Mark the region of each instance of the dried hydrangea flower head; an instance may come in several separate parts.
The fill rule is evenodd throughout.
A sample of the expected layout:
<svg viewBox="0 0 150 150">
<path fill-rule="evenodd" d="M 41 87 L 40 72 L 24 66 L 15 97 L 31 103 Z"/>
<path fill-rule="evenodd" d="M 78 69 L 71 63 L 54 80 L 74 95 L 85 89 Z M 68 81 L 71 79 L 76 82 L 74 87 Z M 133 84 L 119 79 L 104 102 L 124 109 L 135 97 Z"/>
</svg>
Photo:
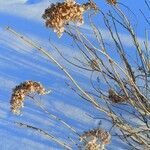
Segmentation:
<svg viewBox="0 0 150 150">
<path fill-rule="evenodd" d="M 119 103 L 126 102 L 128 100 L 127 96 L 119 94 L 114 90 L 113 89 L 109 89 L 108 94 L 109 92 L 109 100 L 114 103 Z"/>
<path fill-rule="evenodd" d="M 95 129 L 85 132 L 80 137 L 81 141 L 85 140 L 86 141 L 85 144 L 85 150 L 97 150 L 102 149 L 100 150 L 104 149 L 105 145 L 110 143 L 110 138 L 111 138 L 110 134 L 102 129 L 101 129 L 97 128 L 99 129 Z"/>
<path fill-rule="evenodd" d="M 109 4 L 114 5 L 118 4 L 117 3 L 117 1 L 115 0 L 106 0 Z"/>
<path fill-rule="evenodd" d="M 78 25 L 82 25 L 84 23 L 83 18 L 83 14 L 86 10 L 91 9 L 96 9 L 96 5 L 92 2 L 91 1 L 88 3 L 82 5 L 78 4 L 73 0 L 66 0 L 66 1 L 61 3 L 51 4 L 51 6 L 45 10 L 45 11 L 42 17 L 46 20 L 46 23 L 45 23 L 47 27 L 52 28 L 54 29 L 54 33 L 55 31 L 59 37 L 61 37 L 65 29 L 65 24 L 66 26 L 69 22 L 73 22 L 77 24 Z"/>
<path fill-rule="evenodd" d="M 24 103 L 25 96 L 26 96 L 32 93 L 36 92 L 40 95 L 44 95 L 48 93 L 44 88 L 39 82 L 31 81 L 26 81 L 22 83 L 14 88 L 13 91 L 11 98 L 10 104 L 11 106 L 11 111 L 15 114 L 20 114 L 20 109 L 23 107 Z"/>
</svg>

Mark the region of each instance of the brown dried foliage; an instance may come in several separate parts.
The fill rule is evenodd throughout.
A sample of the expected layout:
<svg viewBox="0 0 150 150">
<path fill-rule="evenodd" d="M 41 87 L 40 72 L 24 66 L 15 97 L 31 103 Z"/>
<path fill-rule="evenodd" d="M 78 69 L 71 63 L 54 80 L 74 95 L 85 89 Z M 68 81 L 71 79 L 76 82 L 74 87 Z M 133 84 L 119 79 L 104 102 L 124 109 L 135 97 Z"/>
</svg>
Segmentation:
<svg viewBox="0 0 150 150">
<path fill-rule="evenodd" d="M 127 102 L 128 99 L 127 96 L 119 94 L 115 91 L 116 90 L 111 89 L 108 91 L 109 95 L 109 100 L 114 103 L 118 103 Z"/>
<path fill-rule="evenodd" d="M 11 107 L 11 111 L 15 114 L 20 114 L 20 109 L 23 107 L 24 103 L 23 104 L 25 97 L 26 96 L 32 93 L 36 92 L 40 95 L 43 95 L 47 93 L 43 86 L 38 82 L 32 81 L 26 81 L 22 83 L 21 84 L 16 86 L 13 90 L 10 103 Z"/>
<path fill-rule="evenodd" d="M 94 59 L 90 61 L 90 66 L 93 70 L 98 71 L 100 71 L 100 67 L 97 61 L 97 60 Z"/>
<path fill-rule="evenodd" d="M 85 10 L 92 9 L 96 9 L 96 5 L 95 4 L 91 2 L 81 5 L 78 4 L 74 1 L 66 0 L 66 1 L 61 3 L 51 4 L 51 6 L 45 10 L 45 11 L 42 17 L 46 20 L 46 23 L 45 23 L 47 27 L 52 28 L 54 29 L 54 33 L 55 31 L 60 38 L 65 29 L 65 25 L 66 25 L 70 22 L 78 23 L 76 24 L 78 25 L 82 25 L 84 23 L 83 18 L 83 14 Z"/>
<path fill-rule="evenodd" d="M 106 0 L 109 4 L 114 5 L 118 4 L 117 3 L 117 1 L 115 0 Z"/>
<path fill-rule="evenodd" d="M 80 136 L 81 140 L 81 142 L 84 138 L 87 142 L 85 144 L 86 150 L 100 150 L 98 149 L 102 146 L 100 145 L 105 145 L 110 143 L 111 135 L 107 132 L 102 129 L 98 129 L 100 128 L 96 129 L 90 130 L 86 132 Z"/>
<path fill-rule="evenodd" d="M 88 142 L 88 144 L 86 146 L 85 150 L 100 150 L 100 146 L 94 142 Z"/>
</svg>

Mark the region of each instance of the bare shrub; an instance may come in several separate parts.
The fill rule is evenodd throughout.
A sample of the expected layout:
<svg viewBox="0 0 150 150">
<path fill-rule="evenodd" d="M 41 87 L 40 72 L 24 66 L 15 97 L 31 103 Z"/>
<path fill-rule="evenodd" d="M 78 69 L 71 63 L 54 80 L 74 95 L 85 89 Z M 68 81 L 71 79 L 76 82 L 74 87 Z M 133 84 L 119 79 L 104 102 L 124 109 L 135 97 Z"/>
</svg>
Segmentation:
<svg viewBox="0 0 150 150">
<path fill-rule="evenodd" d="M 31 40 L 25 37 L 8 27 L 7 30 L 25 42 L 38 50 L 43 54 L 51 61 L 51 60 L 55 63 L 57 67 L 61 69 L 72 83 L 69 87 L 77 94 L 80 96 L 81 100 L 86 100 L 89 104 L 91 106 L 100 113 L 104 113 L 106 117 L 96 116 L 92 118 L 99 118 L 99 120 L 106 123 L 106 121 L 110 123 L 109 129 L 109 133 L 101 129 L 92 130 L 87 132 L 81 136 L 82 140 L 85 140 L 85 148 L 89 150 L 100 149 L 100 145 L 95 142 L 100 139 L 103 144 L 103 147 L 110 142 L 110 139 L 117 138 L 132 149 L 140 150 L 143 149 L 150 150 L 150 74 L 150 56 L 147 35 L 142 44 L 137 36 L 135 27 L 130 19 L 116 1 L 108 0 L 105 1 L 112 5 L 111 10 L 107 11 L 101 9 L 97 9 L 100 17 L 101 24 L 104 24 L 108 32 L 110 43 L 105 37 L 101 29 L 94 21 L 93 14 L 89 13 L 89 23 L 91 31 L 94 36 L 94 42 L 92 42 L 91 37 L 88 36 L 78 28 L 74 26 L 64 28 L 70 21 L 83 23 L 83 12 L 89 8 L 91 8 L 91 2 L 81 5 L 78 4 L 73 1 L 66 1 L 62 3 L 53 4 L 45 10 L 43 17 L 46 21 L 46 26 L 54 29 L 59 36 L 65 31 L 73 41 L 82 56 L 83 56 L 84 60 L 80 60 L 76 58 L 77 62 L 73 63 L 69 60 L 70 58 L 64 60 L 66 60 L 76 67 L 88 72 L 91 76 L 90 77 L 89 88 L 86 89 L 81 86 L 68 71 L 65 66 L 57 61 L 49 51 L 39 46 Z M 119 32 L 119 28 L 126 33 L 130 39 L 133 54 L 127 52 L 128 50 L 122 36 Z M 143 12 L 142 13 L 148 25 L 150 23 Z M 148 9 L 150 10 L 150 5 L 147 0 L 145 0 Z M 58 51 L 58 47 L 51 44 L 52 48 Z M 133 15 L 135 14 L 127 7 L 125 7 Z M 20 110 L 21 102 L 16 108 Z M 73 143 L 77 145 L 78 140 Z M 92 81 L 93 74 L 95 75 Z M 86 140 L 90 137 L 89 141 Z M 114 58 L 114 54 L 116 54 Z"/>
</svg>

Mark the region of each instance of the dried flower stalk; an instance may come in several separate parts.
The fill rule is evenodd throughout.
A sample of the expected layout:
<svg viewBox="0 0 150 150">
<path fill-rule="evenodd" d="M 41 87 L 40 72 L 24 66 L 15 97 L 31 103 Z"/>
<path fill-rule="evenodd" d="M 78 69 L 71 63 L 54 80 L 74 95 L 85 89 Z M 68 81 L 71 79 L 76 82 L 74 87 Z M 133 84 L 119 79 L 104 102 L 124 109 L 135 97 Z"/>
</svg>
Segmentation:
<svg viewBox="0 0 150 150">
<path fill-rule="evenodd" d="M 54 141 L 61 146 L 67 150 L 72 150 L 72 148 L 65 143 L 61 141 L 54 136 L 41 129 L 34 126 L 33 126 L 19 122 L 15 122 L 15 124 L 19 126 L 24 128 L 28 128 L 38 132 L 39 133 L 50 139 Z"/>
<path fill-rule="evenodd" d="M 107 132 L 102 129 L 101 129 L 97 128 L 99 129 L 95 129 L 85 132 L 80 137 L 81 141 L 84 141 L 82 140 L 86 141 L 85 144 L 85 150 L 95 150 L 104 149 L 105 145 L 110 143 L 111 135 Z"/>
<path fill-rule="evenodd" d="M 82 25 L 84 23 L 83 18 L 83 14 L 86 10 L 91 9 L 96 9 L 96 5 L 92 2 L 87 3 L 82 5 L 78 4 L 73 0 L 66 0 L 66 1 L 61 3 L 51 4 L 51 6 L 45 10 L 45 12 L 42 17 L 46 20 L 46 23 L 45 23 L 47 27 L 52 28 L 54 29 L 54 33 L 55 31 L 60 38 L 65 29 L 65 24 L 66 26 L 69 22 L 73 22 L 77 24 L 78 25 Z"/>
<path fill-rule="evenodd" d="M 39 82 L 31 81 L 26 81 L 22 83 L 21 84 L 16 86 L 13 90 L 13 91 L 10 103 L 11 107 L 11 111 L 15 114 L 20 114 L 20 109 L 23 107 L 24 103 L 23 103 L 26 96 L 32 93 L 36 92 L 40 95 L 44 95 L 48 93 L 45 89 Z"/>
</svg>

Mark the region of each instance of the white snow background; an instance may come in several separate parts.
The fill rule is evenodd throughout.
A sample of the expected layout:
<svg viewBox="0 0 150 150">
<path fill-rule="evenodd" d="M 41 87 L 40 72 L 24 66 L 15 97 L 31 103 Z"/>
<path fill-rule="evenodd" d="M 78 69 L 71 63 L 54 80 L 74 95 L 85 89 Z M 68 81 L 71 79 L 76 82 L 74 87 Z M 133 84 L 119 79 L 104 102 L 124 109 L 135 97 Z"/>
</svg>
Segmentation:
<svg viewBox="0 0 150 150">
<path fill-rule="evenodd" d="M 52 93 L 46 96 L 42 96 L 41 102 L 51 113 L 56 115 L 75 128 L 80 133 L 91 128 L 97 127 L 99 120 L 95 120 L 88 116 L 95 114 L 98 116 L 102 115 L 90 106 L 88 102 L 82 100 L 72 91 L 67 87 L 65 82 L 68 82 L 68 80 L 61 70 L 58 69 L 54 64 L 50 62 L 34 48 L 27 45 L 9 33 L 5 31 L 5 27 L 9 26 L 19 32 L 35 41 L 43 47 L 49 50 L 54 57 L 62 63 L 66 63 L 56 51 L 50 48 L 49 39 L 50 38 L 54 39 L 52 41 L 61 49 L 68 58 L 75 56 L 81 57 L 80 55 L 68 45 L 64 42 L 65 38 L 59 41 L 56 35 L 50 30 L 45 28 L 44 23 L 41 17 L 44 10 L 46 8 L 52 3 L 56 3 L 56 0 L 0 0 L 0 150 L 59 150 L 63 149 L 54 142 L 35 132 L 29 129 L 19 127 L 13 124 L 13 121 L 18 121 L 30 124 L 40 128 L 48 132 L 66 143 L 71 143 L 68 136 L 76 140 L 76 136 L 74 135 L 58 121 L 45 115 L 45 113 L 30 100 L 25 100 L 25 106 L 22 110 L 22 116 L 15 116 L 10 113 L 10 101 L 12 89 L 21 82 L 28 80 L 40 81 L 47 89 L 51 89 Z M 87 89 L 89 74 L 78 70 L 68 65 L 67 68 L 83 88 Z M 111 150 L 129 149 L 117 139 L 110 142 L 112 143 L 106 149 Z M 132 47 L 131 39 L 126 35 L 121 33 L 127 47 Z M 109 36 L 106 30 L 104 29 L 105 38 L 109 40 Z M 89 29 L 88 25 L 84 25 L 84 29 L 88 31 Z M 105 124 L 105 128 L 107 129 L 108 124 Z M 140 40 L 143 41 L 142 37 Z"/>
</svg>

